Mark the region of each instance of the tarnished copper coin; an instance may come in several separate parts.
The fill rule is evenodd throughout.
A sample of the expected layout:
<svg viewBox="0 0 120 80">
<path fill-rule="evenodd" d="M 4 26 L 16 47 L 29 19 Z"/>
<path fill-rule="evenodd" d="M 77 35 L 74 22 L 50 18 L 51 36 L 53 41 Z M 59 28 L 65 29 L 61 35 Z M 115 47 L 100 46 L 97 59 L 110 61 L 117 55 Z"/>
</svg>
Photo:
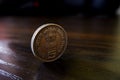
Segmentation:
<svg viewBox="0 0 120 80">
<path fill-rule="evenodd" d="M 47 24 L 45 24 L 39 27 L 34 33 L 32 37 L 31 44 L 31 48 L 34 55 L 35 56 L 41 60 L 41 61 L 48 62 L 54 61 L 60 57 L 64 52 L 66 48 L 67 44 L 67 36 L 65 30 L 59 25 L 51 23 Z"/>
</svg>

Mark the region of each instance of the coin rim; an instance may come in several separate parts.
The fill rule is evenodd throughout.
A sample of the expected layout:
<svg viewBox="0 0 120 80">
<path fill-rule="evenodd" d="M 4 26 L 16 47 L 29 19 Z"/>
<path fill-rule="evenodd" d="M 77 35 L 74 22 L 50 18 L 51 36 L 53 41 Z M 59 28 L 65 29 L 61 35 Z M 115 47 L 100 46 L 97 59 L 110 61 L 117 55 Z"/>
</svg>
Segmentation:
<svg viewBox="0 0 120 80">
<path fill-rule="evenodd" d="M 31 49 L 33 53 L 33 55 L 39 59 L 44 62 L 51 62 L 56 60 L 60 58 L 63 54 L 67 47 L 67 41 L 68 39 L 66 31 L 59 25 L 54 23 L 46 23 L 48 24 L 44 24 L 38 27 L 33 34 L 31 41 Z M 34 45 L 35 39 L 39 32 L 43 29 L 49 26 L 50 26 L 53 25 L 57 26 L 62 29 L 65 35 L 66 42 L 64 46 L 63 51 L 61 51 L 61 53 L 55 58 L 51 60 L 47 60 L 37 56 L 34 50 Z"/>
</svg>

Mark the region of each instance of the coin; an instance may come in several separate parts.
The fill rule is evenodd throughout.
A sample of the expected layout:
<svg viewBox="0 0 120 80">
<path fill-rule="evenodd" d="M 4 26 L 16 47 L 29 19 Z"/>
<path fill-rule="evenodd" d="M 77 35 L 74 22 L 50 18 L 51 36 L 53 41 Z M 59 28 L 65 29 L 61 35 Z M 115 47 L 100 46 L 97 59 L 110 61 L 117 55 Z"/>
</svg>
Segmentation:
<svg viewBox="0 0 120 80">
<path fill-rule="evenodd" d="M 67 36 L 66 32 L 60 25 L 52 23 L 47 23 L 49 24 L 45 24 L 39 27 L 34 33 L 31 40 L 31 48 L 34 55 L 35 56 L 42 61 L 47 62 L 51 62 L 56 60 L 61 57 L 65 50 L 67 45 Z"/>
</svg>

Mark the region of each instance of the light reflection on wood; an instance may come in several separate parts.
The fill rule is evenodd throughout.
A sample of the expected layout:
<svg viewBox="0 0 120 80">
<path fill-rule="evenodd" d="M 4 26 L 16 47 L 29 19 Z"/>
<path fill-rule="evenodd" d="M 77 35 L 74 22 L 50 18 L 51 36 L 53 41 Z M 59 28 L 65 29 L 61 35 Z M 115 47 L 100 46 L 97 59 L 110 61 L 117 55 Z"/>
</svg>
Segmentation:
<svg viewBox="0 0 120 80">
<path fill-rule="evenodd" d="M 24 80 L 119 80 L 120 78 L 120 71 L 119 67 L 120 67 L 119 63 L 120 61 L 119 59 L 120 55 L 119 56 L 120 48 L 120 39 L 119 34 L 120 36 L 120 31 L 117 18 L 108 18 L 104 19 L 90 18 L 85 19 L 78 16 L 72 16 L 70 17 L 59 17 L 55 18 L 47 17 L 41 17 L 37 18 L 33 17 L 25 17 L 27 18 L 19 17 L 13 17 L 5 18 L 0 20 L 0 70 L 6 74 L 10 73 L 18 76 Z M 66 30 L 68 34 L 68 46 L 63 56 L 59 59 L 51 63 L 43 63 L 34 57 L 31 51 L 30 47 L 30 43 L 31 37 L 33 33 L 36 29 L 39 26 L 45 23 L 49 23 L 50 22 L 57 23 L 63 26 Z M 2 74 L 0 74 L 1 79 L 3 79 L 6 77 Z M 12 80 L 10 77 L 6 76 L 8 80 Z"/>
</svg>

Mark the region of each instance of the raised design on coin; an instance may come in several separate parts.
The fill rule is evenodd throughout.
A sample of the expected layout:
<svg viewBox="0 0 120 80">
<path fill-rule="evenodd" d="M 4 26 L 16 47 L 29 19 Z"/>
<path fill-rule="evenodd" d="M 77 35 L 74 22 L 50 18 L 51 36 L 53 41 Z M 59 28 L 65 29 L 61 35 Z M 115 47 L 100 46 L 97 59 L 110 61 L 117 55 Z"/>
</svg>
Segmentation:
<svg viewBox="0 0 120 80">
<path fill-rule="evenodd" d="M 67 35 L 64 29 L 59 25 L 52 23 L 48 23 L 50 24 L 45 24 L 39 27 L 34 33 L 32 37 L 31 44 L 31 48 L 34 55 L 35 56 L 41 60 L 45 62 L 49 62 L 54 61 L 60 57 L 61 57 L 65 50 L 67 45 Z"/>
</svg>

